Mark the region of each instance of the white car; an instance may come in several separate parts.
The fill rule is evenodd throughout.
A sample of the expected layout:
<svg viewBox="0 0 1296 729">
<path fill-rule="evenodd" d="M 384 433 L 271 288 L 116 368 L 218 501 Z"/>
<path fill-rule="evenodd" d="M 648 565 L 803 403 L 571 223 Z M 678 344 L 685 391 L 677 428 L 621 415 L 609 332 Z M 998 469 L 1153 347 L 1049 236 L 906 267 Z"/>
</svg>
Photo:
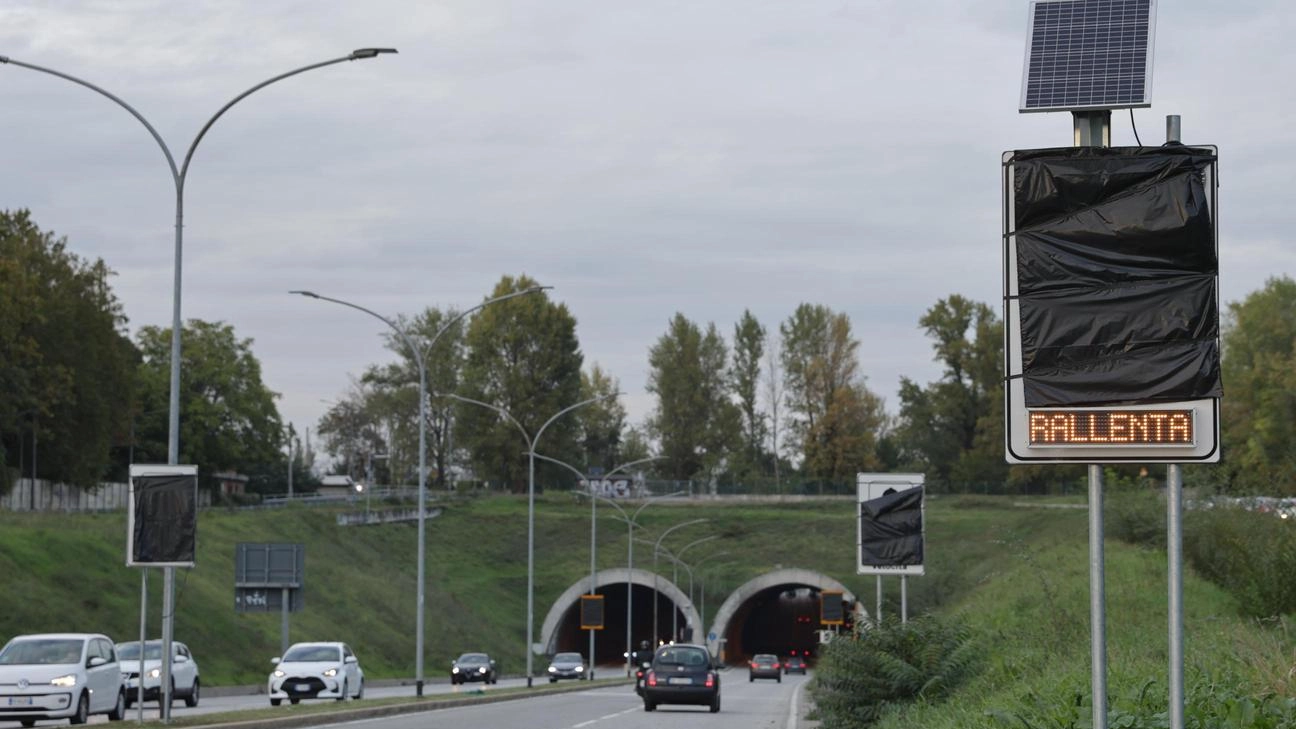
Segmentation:
<svg viewBox="0 0 1296 729">
<path fill-rule="evenodd" d="M 125 716 L 125 695 L 121 672 L 112 640 L 104 634 L 39 634 L 13 637 L 0 652 L 0 719 L 20 722 L 23 727 L 31 727 L 39 720 L 69 718 L 72 724 L 85 724 L 91 714 L 106 714 L 111 721 L 119 721 Z"/>
<path fill-rule="evenodd" d="M 294 705 L 307 698 L 331 698 L 341 701 L 350 698 L 358 700 L 364 697 L 364 675 L 356 656 L 345 643 L 335 642 L 294 643 L 282 657 L 276 657 L 271 661 L 276 667 L 268 678 L 268 692 L 271 705 L 278 706 L 285 698 Z"/>
<path fill-rule="evenodd" d="M 185 644 L 172 641 L 171 692 L 172 699 L 183 698 L 186 706 L 193 707 L 198 705 L 200 694 L 200 681 L 198 664 Z M 126 689 L 126 705 L 128 709 L 139 698 L 140 672 L 140 650 L 138 641 L 118 643 L 116 647 Z M 144 701 L 161 701 L 162 640 L 150 640 L 145 643 L 143 666 Z"/>
</svg>

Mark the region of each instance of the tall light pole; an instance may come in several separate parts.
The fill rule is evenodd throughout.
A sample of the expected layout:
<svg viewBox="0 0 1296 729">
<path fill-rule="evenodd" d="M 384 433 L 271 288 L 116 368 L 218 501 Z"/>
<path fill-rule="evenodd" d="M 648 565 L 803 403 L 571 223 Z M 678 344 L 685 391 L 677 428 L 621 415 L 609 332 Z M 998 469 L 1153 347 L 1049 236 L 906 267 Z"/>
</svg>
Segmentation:
<svg viewBox="0 0 1296 729">
<path fill-rule="evenodd" d="M 704 630 L 706 629 L 705 614 L 705 575 L 701 570 L 702 565 L 706 562 L 718 557 L 730 555 L 729 551 L 722 551 L 709 554 L 693 563 L 693 567 L 697 569 L 699 574 L 699 595 L 700 599 L 699 616 Z M 692 589 L 690 589 L 690 600 L 692 600 Z"/>
<path fill-rule="evenodd" d="M 603 501 L 616 509 L 620 514 L 619 519 L 628 525 L 626 593 L 627 597 L 626 626 L 626 677 L 630 678 L 632 674 L 632 634 L 633 622 L 632 618 L 633 554 L 633 545 L 636 540 L 633 535 L 633 531 L 637 523 L 637 517 L 643 510 L 656 501 L 685 494 L 684 490 L 652 497 L 644 501 L 632 514 L 628 514 L 616 501 L 593 494 L 587 494 L 594 499 Z M 649 460 L 659 460 L 665 457 L 660 456 Z"/>
<path fill-rule="evenodd" d="M 343 62 L 377 57 L 381 54 L 398 52 L 393 48 L 361 48 L 341 57 L 300 67 L 261 82 L 234 97 L 209 118 L 190 144 L 182 164 L 178 168 L 168 145 L 144 116 L 122 99 L 95 84 L 66 73 L 0 55 L 0 63 L 34 70 L 67 80 L 94 91 L 116 103 L 141 122 L 162 150 L 171 172 L 175 190 L 175 229 L 171 357 L 169 407 L 168 464 L 177 465 L 179 452 L 179 393 L 181 350 L 181 307 L 183 200 L 185 182 L 190 163 L 198 145 L 212 125 L 232 106 L 258 90 L 281 80 L 315 69 Z M 164 567 L 164 575 L 162 686 L 162 719 L 169 722 L 170 712 L 171 637 L 173 618 L 174 567 Z"/>
<path fill-rule="evenodd" d="M 592 483 L 590 490 L 591 514 L 590 543 L 590 595 L 594 594 L 597 587 L 596 582 L 596 566 L 595 562 L 596 548 L 596 504 L 600 497 L 593 493 Z M 619 465 L 604 474 L 604 479 L 633 466 L 661 459 L 661 457 L 649 457 L 632 461 Z M 583 479 L 588 481 L 588 477 L 575 467 L 563 461 L 536 453 L 535 457 L 564 467 L 573 472 L 579 480 Z M 594 649 L 595 631 L 591 628 L 589 639 L 590 680 L 594 678 Z M 628 619 L 626 629 L 628 643 L 630 627 Z M 627 661 L 629 661 L 629 650 L 627 646 Z M 631 575 L 627 574 L 628 583 Z M 629 590 L 626 595 L 629 599 Z"/>
<path fill-rule="evenodd" d="M 580 407 L 606 399 L 617 397 L 620 393 L 614 392 L 578 402 L 561 410 L 548 419 L 533 435 L 529 434 L 519 421 L 507 411 L 496 405 L 454 394 L 445 394 L 446 397 L 487 408 L 496 412 L 516 426 L 526 440 L 529 466 L 528 485 L 528 548 L 527 591 L 526 660 L 527 687 L 533 687 L 533 652 L 532 648 L 534 613 L 534 538 L 535 462 L 536 458 L 535 443 L 547 428 L 561 416 Z"/>
<path fill-rule="evenodd" d="M 371 310 L 353 303 L 303 290 L 296 290 L 291 293 L 330 302 L 356 309 L 380 320 L 394 331 L 414 357 L 419 373 L 419 453 L 417 539 L 416 665 L 416 696 L 422 697 L 424 685 L 424 660 L 425 552 L 426 454 L 426 410 L 427 376 L 423 350 L 415 345 L 406 332 L 393 321 Z M 454 324 L 470 313 L 492 303 L 542 290 L 540 286 L 487 300 L 462 312 L 442 326 L 427 345 L 428 350 L 432 349 L 438 339 Z"/>
<path fill-rule="evenodd" d="M 720 535 L 712 535 L 692 541 L 674 553 L 676 560 L 676 564 L 685 566 L 689 574 L 690 586 L 688 595 L 691 603 L 692 600 L 692 589 L 693 573 L 691 568 L 683 562 L 683 556 L 689 549 L 697 545 L 720 538 Z M 677 622 L 673 622 L 673 626 L 674 634 L 678 637 Z M 678 611 L 673 611 L 673 621 L 677 621 Z M 701 626 L 705 631 L 705 625 Z"/>
<path fill-rule="evenodd" d="M 658 574 L 657 569 L 657 556 L 660 550 L 662 540 L 673 531 L 687 526 L 710 521 L 708 518 L 701 518 L 682 522 L 671 527 L 664 531 L 658 538 L 654 544 L 654 565 L 653 569 L 654 575 L 653 618 L 653 646 L 655 650 L 657 645 L 658 625 L 658 609 L 659 595 L 656 582 Z"/>
</svg>

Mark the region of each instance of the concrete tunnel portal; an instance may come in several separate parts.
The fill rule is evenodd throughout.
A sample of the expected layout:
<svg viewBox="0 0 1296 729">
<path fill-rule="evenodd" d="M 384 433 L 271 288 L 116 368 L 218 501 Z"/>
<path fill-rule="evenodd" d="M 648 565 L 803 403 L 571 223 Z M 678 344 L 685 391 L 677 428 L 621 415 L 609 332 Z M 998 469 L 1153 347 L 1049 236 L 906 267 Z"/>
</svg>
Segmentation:
<svg viewBox="0 0 1296 729">
<path fill-rule="evenodd" d="M 868 618 L 853 594 L 838 581 L 820 573 L 802 569 L 779 569 L 752 579 L 735 589 L 720 606 L 707 630 L 689 597 L 668 579 L 640 569 L 630 572 L 631 646 L 637 648 L 641 640 L 653 640 L 653 598 L 657 598 L 657 640 L 670 641 L 674 629 L 677 641 L 707 644 L 711 652 L 729 664 L 744 664 L 754 653 L 774 653 L 783 657 L 792 650 L 814 652 L 818 645 L 820 596 L 823 591 L 840 591 L 847 604 L 855 604 L 856 620 Z M 595 594 L 603 595 L 605 628 L 596 632 L 594 664 L 602 666 L 624 665 L 626 645 L 627 569 L 603 570 L 595 574 Z M 562 651 L 589 653 L 589 631 L 580 629 L 580 596 L 589 592 L 590 580 L 585 578 L 574 583 L 552 604 L 539 635 L 540 653 L 551 654 Z"/>
<path fill-rule="evenodd" d="M 629 572 L 630 596 L 631 646 L 637 648 L 642 640 L 670 641 L 675 633 L 677 641 L 701 643 L 705 637 L 698 614 L 687 595 L 668 579 L 649 571 L 636 569 Z M 603 666 L 624 665 L 627 640 L 627 569 L 605 569 L 595 574 L 595 593 L 604 597 L 604 629 L 595 631 L 595 665 Z M 553 603 L 544 620 L 539 637 L 542 654 L 570 651 L 587 655 L 589 651 L 589 630 L 580 630 L 580 596 L 589 593 L 590 581 L 587 577 L 573 584 Z M 657 598 L 656 613 L 656 630 L 654 634 L 654 594 Z"/>
</svg>

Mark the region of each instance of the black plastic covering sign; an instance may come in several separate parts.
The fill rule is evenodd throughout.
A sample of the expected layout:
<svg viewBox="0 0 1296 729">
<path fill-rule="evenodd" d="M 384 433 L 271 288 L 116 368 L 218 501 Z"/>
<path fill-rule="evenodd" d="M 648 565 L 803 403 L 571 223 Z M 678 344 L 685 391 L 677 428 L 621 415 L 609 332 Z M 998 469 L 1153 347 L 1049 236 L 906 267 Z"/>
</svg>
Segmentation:
<svg viewBox="0 0 1296 729">
<path fill-rule="evenodd" d="M 860 503 L 860 565 L 875 567 L 906 567 L 922 565 L 924 556 L 923 513 L 923 487 L 916 487 L 892 493 Z"/>
<path fill-rule="evenodd" d="M 1217 159 L 1212 149 L 1177 146 L 1137 148 L 1074 147 L 1013 152 L 1013 211 L 1025 406 L 1032 407 L 1149 404 L 1221 397 L 1217 278 L 1218 261 L 1212 216 L 1204 175 Z"/>
<path fill-rule="evenodd" d="M 193 566 L 195 557 L 197 512 L 197 477 L 195 472 L 187 473 L 131 474 L 131 548 L 128 563 L 132 565 Z"/>
<path fill-rule="evenodd" d="M 580 618 L 581 622 L 580 629 L 585 630 L 604 630 L 604 596 L 595 594 L 581 595 L 580 606 Z"/>
</svg>

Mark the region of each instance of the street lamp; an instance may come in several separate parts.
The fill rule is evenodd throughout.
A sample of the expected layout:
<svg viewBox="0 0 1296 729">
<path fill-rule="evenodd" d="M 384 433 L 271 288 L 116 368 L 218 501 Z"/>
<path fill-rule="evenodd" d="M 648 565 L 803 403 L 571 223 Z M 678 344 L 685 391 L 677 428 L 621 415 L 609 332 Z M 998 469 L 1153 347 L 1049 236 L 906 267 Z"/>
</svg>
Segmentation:
<svg viewBox="0 0 1296 729">
<path fill-rule="evenodd" d="M 182 164 L 178 169 L 168 145 L 142 114 L 117 96 L 94 84 L 66 73 L 0 55 L 0 64 L 12 65 L 52 75 L 91 89 L 119 105 L 141 122 L 162 150 L 170 169 L 176 193 L 172 333 L 170 371 L 168 465 L 178 464 L 179 424 L 179 391 L 181 352 L 181 296 L 183 197 L 185 181 L 191 160 L 198 145 L 212 125 L 231 107 L 253 93 L 271 84 L 307 71 L 343 62 L 371 58 L 384 54 L 398 52 L 393 48 L 361 48 L 341 57 L 297 68 L 259 83 L 233 98 L 208 119 L 190 144 Z M 174 567 L 164 567 L 164 578 L 162 688 L 162 719 L 169 722 L 170 710 L 171 639 L 173 616 Z"/>
<path fill-rule="evenodd" d="M 686 551 L 692 547 L 719 538 L 720 535 L 711 535 L 696 540 L 684 546 L 674 553 L 676 560 L 676 565 L 684 565 L 688 571 L 689 575 L 689 591 L 688 595 L 691 603 L 693 598 L 692 593 L 692 569 L 688 565 L 684 564 L 682 558 Z M 678 636 L 677 621 L 678 611 L 673 611 L 673 627 L 674 635 Z M 677 571 L 672 578 L 677 582 Z M 701 628 L 706 629 L 704 624 Z"/>
<path fill-rule="evenodd" d="M 654 577 L 653 622 L 653 644 L 654 650 L 657 646 L 658 624 L 658 607 L 659 597 L 657 585 L 657 556 L 660 550 L 662 540 L 672 532 L 683 527 L 710 521 L 710 519 L 703 518 L 682 522 L 671 527 L 666 530 L 659 536 L 654 545 L 654 568 L 653 566 Z"/>
<path fill-rule="evenodd" d="M 415 345 L 404 330 L 393 321 L 371 310 L 353 303 L 321 295 L 310 291 L 295 290 L 290 293 L 347 306 L 373 316 L 383 322 L 394 331 L 413 355 L 419 372 L 419 453 L 417 543 L 416 664 L 416 696 L 422 697 L 424 684 L 423 659 L 424 643 L 425 561 L 426 437 L 426 368 L 422 349 Z M 540 291 L 545 287 L 534 287 L 486 300 L 462 312 L 445 323 L 428 343 L 427 348 L 431 350 L 439 338 L 453 325 L 472 312 L 492 303 Z"/>
<path fill-rule="evenodd" d="M 632 676 L 632 605 L 633 545 L 636 540 L 633 535 L 633 531 L 637 523 L 637 517 L 646 507 L 657 501 L 685 494 L 685 490 L 652 497 L 646 500 L 630 515 L 614 500 L 594 494 L 584 494 L 575 491 L 578 495 L 586 495 L 598 500 L 603 501 L 614 507 L 620 514 L 619 519 L 628 525 L 628 547 L 626 588 L 627 592 L 626 643 L 626 662 L 627 679 Z M 665 457 L 660 456 L 649 460 L 659 460 Z"/>
<path fill-rule="evenodd" d="M 591 484 L 590 494 L 591 500 L 590 561 L 590 595 L 594 595 L 596 588 L 596 567 L 595 563 L 596 545 L 596 505 L 599 498 L 594 492 Z M 662 459 L 663 457 L 658 456 L 639 459 L 619 465 L 604 474 L 602 477 L 606 478 L 618 472 L 636 465 Z M 536 453 L 535 457 L 564 467 L 571 471 L 580 479 L 587 480 L 587 476 L 578 469 L 563 461 Z M 595 631 L 591 628 L 590 633 L 589 655 L 590 659 L 590 679 L 594 678 L 594 649 Z M 626 630 L 627 636 L 627 662 L 629 662 L 629 642 L 630 624 L 627 618 Z M 627 600 L 630 596 L 629 584 L 631 575 L 627 572 Z"/>
<path fill-rule="evenodd" d="M 534 588 L 534 533 L 535 463 L 536 455 L 534 446 L 547 427 L 561 416 L 580 407 L 606 399 L 617 397 L 620 393 L 614 392 L 584 400 L 563 409 L 548 419 L 537 431 L 534 436 L 530 435 L 517 419 L 501 407 L 481 401 L 450 393 L 443 395 L 453 399 L 487 408 L 498 413 L 518 428 L 527 442 L 529 461 L 528 492 L 528 546 L 526 652 L 526 675 L 528 688 L 533 686 L 533 654 L 532 645 L 533 640 Z"/>
</svg>

